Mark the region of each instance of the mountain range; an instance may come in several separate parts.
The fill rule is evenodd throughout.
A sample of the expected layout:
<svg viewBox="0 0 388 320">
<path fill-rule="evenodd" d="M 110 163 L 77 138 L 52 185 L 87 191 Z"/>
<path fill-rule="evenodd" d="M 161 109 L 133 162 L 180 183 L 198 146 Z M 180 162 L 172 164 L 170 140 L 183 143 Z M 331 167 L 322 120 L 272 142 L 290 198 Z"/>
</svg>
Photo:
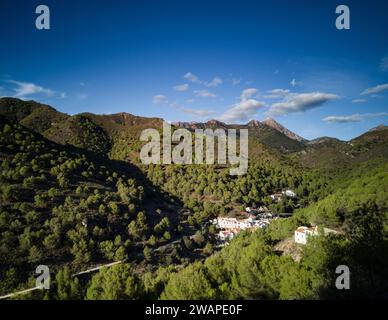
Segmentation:
<svg viewBox="0 0 388 320">
<path fill-rule="evenodd" d="M 98 115 L 90 113 L 83 113 L 71 116 L 60 112 L 51 106 L 32 101 L 26 101 L 14 98 L 0 98 L 0 114 L 13 121 L 17 121 L 22 125 L 41 134 L 48 139 L 64 145 L 71 145 L 102 154 L 108 154 L 112 157 L 122 160 L 127 159 L 136 162 L 141 145 L 139 139 L 142 130 L 148 128 L 162 128 L 163 119 L 142 117 L 126 113 L 121 113 L 105 115 Z M 245 124 L 227 124 L 214 119 L 206 122 L 174 122 L 173 126 L 191 130 L 200 129 L 230 128 L 239 129 L 245 128 L 249 130 L 249 145 L 250 157 L 254 159 L 261 158 L 274 160 L 285 159 L 295 161 L 303 166 L 312 167 L 330 167 L 377 158 L 382 158 L 388 156 L 388 126 L 382 125 L 371 129 L 360 136 L 348 141 L 342 141 L 338 139 L 329 137 L 322 137 L 310 141 L 294 133 L 270 117 L 262 121 L 252 120 Z"/>
</svg>

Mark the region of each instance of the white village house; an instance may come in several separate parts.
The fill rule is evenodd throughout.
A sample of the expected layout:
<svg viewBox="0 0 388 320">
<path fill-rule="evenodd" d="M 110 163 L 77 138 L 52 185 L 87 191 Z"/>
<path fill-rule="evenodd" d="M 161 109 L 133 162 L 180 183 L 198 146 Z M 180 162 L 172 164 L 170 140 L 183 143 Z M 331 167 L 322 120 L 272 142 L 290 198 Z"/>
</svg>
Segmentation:
<svg viewBox="0 0 388 320">
<path fill-rule="evenodd" d="M 296 193 L 293 191 L 289 189 L 282 191 L 282 194 L 286 195 L 288 197 L 294 198 L 296 197 Z"/>
<path fill-rule="evenodd" d="M 296 243 L 305 244 L 307 243 L 308 237 L 312 236 L 316 236 L 319 235 L 318 228 L 318 226 L 310 227 L 300 226 L 295 230 L 294 235 L 294 239 Z M 321 229 L 322 233 L 321 234 L 325 236 L 331 234 L 338 234 L 342 233 L 340 231 L 324 227 Z"/>
<path fill-rule="evenodd" d="M 218 217 L 211 222 L 216 225 L 220 229 L 225 229 L 219 231 L 218 235 L 218 239 L 223 242 L 227 242 L 231 240 L 242 230 L 253 230 L 259 228 L 266 228 L 270 224 L 271 220 L 270 218 L 264 219 L 258 219 L 250 217 L 245 219 L 241 219 L 225 217 Z"/>
<path fill-rule="evenodd" d="M 228 230 L 223 230 L 219 231 L 218 236 L 219 240 L 224 241 L 229 241 L 233 239 L 234 237 L 238 232 L 238 230 L 232 229 Z"/>
<path fill-rule="evenodd" d="M 290 189 L 286 189 L 281 192 L 272 194 L 270 196 L 273 201 L 278 202 L 282 199 L 283 195 L 290 198 L 295 198 L 297 196 L 295 192 L 294 191 Z"/>
<path fill-rule="evenodd" d="M 252 218 L 242 219 L 240 220 L 235 218 L 223 217 L 218 217 L 217 220 L 217 224 L 218 228 L 225 229 L 235 229 L 237 228 L 242 229 L 246 229 L 252 227 L 253 223 L 254 220 Z"/>
<path fill-rule="evenodd" d="M 258 208 L 250 207 L 246 207 L 245 210 L 247 213 L 260 213 L 267 212 L 269 211 L 267 207 L 265 206 L 261 206 Z"/>
<path fill-rule="evenodd" d="M 269 212 L 268 208 L 265 206 L 261 206 L 256 210 L 260 213 L 262 213 Z"/>
<path fill-rule="evenodd" d="M 271 194 L 270 196 L 273 201 L 278 202 L 282 199 L 283 194 L 281 193 L 274 193 L 276 194 Z"/>
<path fill-rule="evenodd" d="M 309 227 L 301 226 L 297 228 L 294 233 L 294 239 L 296 243 L 302 244 L 306 244 L 307 242 L 308 237 L 318 235 L 318 228 L 317 226 L 313 227 Z"/>
<path fill-rule="evenodd" d="M 266 219 L 261 219 L 263 220 L 256 220 L 254 224 L 256 226 L 254 227 L 262 228 L 262 229 L 267 227 L 270 223 L 270 220 Z"/>
</svg>

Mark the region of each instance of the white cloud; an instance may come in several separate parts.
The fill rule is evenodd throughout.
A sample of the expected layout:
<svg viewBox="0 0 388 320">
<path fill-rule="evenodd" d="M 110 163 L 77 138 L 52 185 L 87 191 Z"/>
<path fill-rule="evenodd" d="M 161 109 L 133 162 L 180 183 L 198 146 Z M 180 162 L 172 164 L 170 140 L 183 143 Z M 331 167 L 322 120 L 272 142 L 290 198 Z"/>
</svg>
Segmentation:
<svg viewBox="0 0 388 320">
<path fill-rule="evenodd" d="M 79 100 L 84 100 L 88 98 L 88 94 L 84 93 L 79 93 L 78 92 L 77 97 Z"/>
<path fill-rule="evenodd" d="M 290 94 L 286 96 L 282 102 L 275 103 L 271 105 L 267 113 L 273 116 L 277 116 L 284 115 L 289 113 L 300 112 L 306 111 L 320 106 L 326 102 L 330 100 L 338 98 L 338 96 L 334 94 L 325 93 L 319 92 L 314 92 L 310 93 L 306 93 Z"/>
<path fill-rule="evenodd" d="M 167 97 L 163 95 L 155 95 L 153 98 L 152 103 L 154 104 L 158 104 L 167 103 L 168 101 L 167 102 Z"/>
<path fill-rule="evenodd" d="M 193 103 L 196 101 L 193 99 L 188 99 L 184 101 L 187 103 Z"/>
<path fill-rule="evenodd" d="M 293 87 L 298 86 L 302 83 L 298 81 L 294 78 L 293 78 L 290 83 L 292 86 Z"/>
<path fill-rule="evenodd" d="M 242 79 L 240 78 L 241 79 L 233 78 L 232 80 L 232 84 L 235 85 L 237 85 L 241 83 Z"/>
<path fill-rule="evenodd" d="M 61 92 L 60 94 L 60 98 L 63 99 L 67 98 L 67 96 L 66 92 Z"/>
<path fill-rule="evenodd" d="M 241 101 L 246 100 L 250 98 L 255 94 L 259 91 L 258 90 L 254 88 L 247 88 L 249 89 L 244 89 L 241 94 L 240 99 L 243 100 Z"/>
<path fill-rule="evenodd" d="M 233 123 L 247 121 L 251 119 L 257 112 L 261 107 L 265 106 L 265 103 L 254 99 L 246 99 L 248 100 L 243 100 L 238 103 L 228 110 L 218 118 L 219 120 L 227 123 Z"/>
<path fill-rule="evenodd" d="M 347 116 L 329 116 L 321 120 L 332 123 L 340 123 L 359 122 L 369 118 L 384 117 L 388 116 L 388 112 L 382 112 L 380 113 L 375 113 L 355 114 Z"/>
<path fill-rule="evenodd" d="M 377 86 L 365 89 L 361 94 L 361 95 L 365 95 L 370 94 L 377 93 L 388 90 L 388 84 L 380 84 L 382 85 L 377 85 Z"/>
<path fill-rule="evenodd" d="M 197 76 L 190 72 L 187 72 L 184 76 L 184 78 L 194 83 L 201 83 L 201 82 Z"/>
<path fill-rule="evenodd" d="M 352 114 L 354 115 L 344 116 L 329 116 L 322 119 L 324 121 L 332 123 L 345 123 L 354 122 L 358 122 L 362 120 L 362 117 L 358 114 Z"/>
<path fill-rule="evenodd" d="M 56 93 L 53 90 L 37 85 L 33 83 L 22 82 L 18 81 L 10 80 L 8 82 L 16 85 L 17 87 L 14 88 L 15 93 L 16 91 L 15 97 L 18 97 L 23 98 L 30 95 L 39 94 L 44 94 L 47 96 L 52 96 Z"/>
<path fill-rule="evenodd" d="M 184 76 L 184 78 L 191 82 L 203 85 L 209 87 L 216 87 L 224 82 L 223 81 L 220 77 L 215 77 L 209 82 L 204 81 L 200 79 L 199 78 L 199 77 L 190 72 L 187 72 Z"/>
<path fill-rule="evenodd" d="M 264 98 L 269 99 L 279 98 L 283 98 L 289 94 L 290 94 L 290 90 L 286 89 L 272 89 L 274 90 L 267 91 L 268 95 L 265 95 Z"/>
<path fill-rule="evenodd" d="M 215 94 L 208 91 L 209 90 L 203 89 L 205 90 L 198 90 L 194 91 L 195 95 L 199 97 L 209 98 L 213 98 L 217 96 Z"/>
<path fill-rule="evenodd" d="M 258 90 L 255 88 L 249 88 L 243 90 L 240 96 L 240 101 L 224 112 L 219 118 L 219 120 L 228 123 L 234 123 L 243 122 L 251 119 L 257 112 L 261 108 L 265 106 L 265 103 L 252 98 L 253 95 L 257 94 Z"/>
<path fill-rule="evenodd" d="M 388 69 L 388 56 L 386 56 L 382 58 L 380 64 L 380 70 L 383 71 L 387 71 Z"/>
<path fill-rule="evenodd" d="M 204 109 L 195 109 L 185 108 L 181 108 L 180 110 L 186 113 L 196 115 L 194 116 L 202 117 L 206 117 L 211 116 L 216 114 L 216 112 L 212 110 Z"/>
<path fill-rule="evenodd" d="M 218 77 L 214 77 L 212 81 L 208 83 L 205 84 L 209 87 L 216 87 L 224 82 L 223 81 L 222 79 Z"/>
<path fill-rule="evenodd" d="M 197 109 L 187 108 L 180 105 L 175 102 L 173 102 L 169 104 L 171 107 L 182 112 L 194 115 L 198 117 L 203 118 L 211 116 L 216 114 L 216 112 L 212 110 L 206 109 Z"/>
<path fill-rule="evenodd" d="M 366 99 L 354 99 L 353 98 L 352 103 L 361 103 L 366 102 Z"/>
<path fill-rule="evenodd" d="M 182 85 L 177 85 L 173 87 L 173 90 L 183 92 L 183 91 L 187 91 L 189 89 L 189 85 L 187 84 L 180 84 Z"/>
</svg>

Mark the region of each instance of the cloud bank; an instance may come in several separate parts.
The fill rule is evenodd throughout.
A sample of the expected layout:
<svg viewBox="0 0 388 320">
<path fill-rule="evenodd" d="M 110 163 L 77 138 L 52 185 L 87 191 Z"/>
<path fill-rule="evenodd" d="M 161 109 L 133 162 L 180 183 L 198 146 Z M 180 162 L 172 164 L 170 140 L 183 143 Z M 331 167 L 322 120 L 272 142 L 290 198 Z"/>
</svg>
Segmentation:
<svg viewBox="0 0 388 320">
<path fill-rule="evenodd" d="M 187 72 L 183 77 L 187 80 L 194 83 L 203 85 L 207 87 L 216 87 L 223 83 L 223 80 L 219 77 L 217 76 L 215 77 L 209 82 L 202 80 L 197 76 L 194 74 L 190 72 Z"/>
<path fill-rule="evenodd" d="M 377 86 L 365 89 L 361 94 L 361 95 L 365 95 L 379 93 L 383 91 L 384 91 L 388 90 L 388 84 L 380 84 L 382 85 L 377 85 Z"/>
<path fill-rule="evenodd" d="M 24 97 L 36 94 L 44 94 L 47 96 L 53 96 L 56 92 L 52 90 L 38 85 L 33 83 L 23 82 L 13 80 L 9 80 L 8 82 L 16 85 L 15 89 L 14 87 L 15 94 L 16 92 L 15 97 L 22 98 L 26 98 Z"/>
<path fill-rule="evenodd" d="M 252 119 L 259 109 L 265 106 L 264 102 L 254 99 L 250 98 L 257 93 L 257 89 L 253 88 L 249 88 L 242 91 L 240 97 L 240 101 L 229 109 L 223 114 L 219 118 L 219 120 L 228 123 L 233 123 L 244 122 Z"/>
<path fill-rule="evenodd" d="M 206 98 L 213 98 L 217 96 L 215 94 L 208 91 L 209 90 L 203 89 L 205 90 L 198 90 L 194 91 L 194 94 L 199 97 Z"/>
<path fill-rule="evenodd" d="M 338 98 L 338 96 L 334 94 L 319 92 L 314 92 L 310 93 L 287 94 L 282 102 L 275 103 L 271 105 L 267 113 L 268 115 L 275 116 L 280 116 L 296 112 L 301 112 L 316 108 L 331 100 Z"/>
<path fill-rule="evenodd" d="M 182 85 L 177 85 L 173 87 L 174 92 L 175 91 L 178 91 L 183 92 L 188 90 L 189 89 L 189 85 L 187 84 L 180 84 Z"/>
<path fill-rule="evenodd" d="M 359 122 L 368 119 L 373 118 L 384 117 L 388 116 L 388 112 L 383 112 L 379 113 L 375 113 L 355 114 L 347 116 L 329 116 L 322 119 L 324 121 L 331 123 L 342 123 Z"/>
<path fill-rule="evenodd" d="M 383 72 L 388 70 L 388 56 L 386 56 L 382 58 L 380 64 L 380 70 L 383 71 Z"/>
<path fill-rule="evenodd" d="M 169 102 L 167 101 L 167 97 L 163 95 L 155 95 L 152 100 L 152 103 L 155 104 L 161 104 Z"/>
</svg>

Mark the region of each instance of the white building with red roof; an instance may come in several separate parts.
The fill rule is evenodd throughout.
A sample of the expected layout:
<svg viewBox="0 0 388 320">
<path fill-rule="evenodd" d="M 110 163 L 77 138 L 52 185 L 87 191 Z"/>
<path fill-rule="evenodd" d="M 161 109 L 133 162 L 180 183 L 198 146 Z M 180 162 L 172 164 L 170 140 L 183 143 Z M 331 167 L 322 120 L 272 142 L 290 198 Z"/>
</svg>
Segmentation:
<svg viewBox="0 0 388 320">
<path fill-rule="evenodd" d="M 294 235 L 295 242 L 301 244 L 305 244 L 307 243 L 308 237 L 318 235 L 318 228 L 317 226 L 313 227 L 300 226 L 295 230 Z"/>
</svg>

